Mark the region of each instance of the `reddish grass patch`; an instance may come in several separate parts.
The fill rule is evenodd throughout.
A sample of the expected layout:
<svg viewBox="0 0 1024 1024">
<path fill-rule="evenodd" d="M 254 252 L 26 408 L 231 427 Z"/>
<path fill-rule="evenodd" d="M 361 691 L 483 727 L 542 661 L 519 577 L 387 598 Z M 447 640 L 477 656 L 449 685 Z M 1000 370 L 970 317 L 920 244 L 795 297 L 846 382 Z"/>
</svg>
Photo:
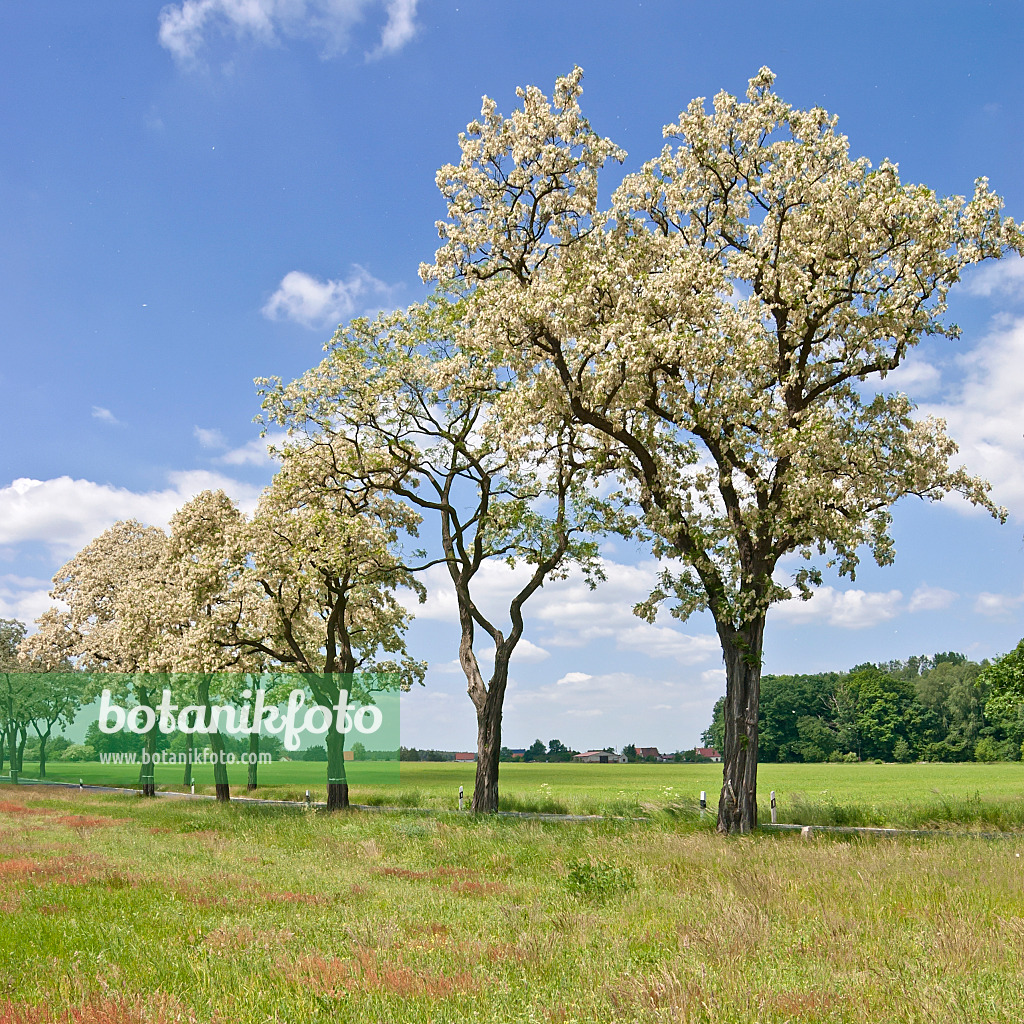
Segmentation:
<svg viewBox="0 0 1024 1024">
<path fill-rule="evenodd" d="M 453 878 L 461 879 L 470 878 L 478 873 L 465 869 L 445 867 L 436 868 L 425 871 L 417 871 L 409 869 L 394 867 L 374 868 L 376 873 L 386 876 L 412 880 L 440 881 Z"/>
<path fill-rule="evenodd" d="M 505 886 L 496 882 L 480 882 L 469 880 L 465 881 L 452 882 L 451 889 L 454 892 L 468 895 L 479 896 L 491 895 L 508 890 Z"/>
<path fill-rule="evenodd" d="M 54 904 L 44 904 L 36 907 L 35 912 L 44 916 L 52 916 L 69 912 L 69 907 L 61 902 Z"/>
<path fill-rule="evenodd" d="M 213 907 L 224 908 L 237 905 L 240 901 L 237 895 L 233 895 L 230 899 L 225 895 L 211 894 L 207 887 L 203 887 L 188 881 L 178 880 L 165 884 L 165 890 L 170 893 L 179 896 L 200 907 Z"/>
<path fill-rule="evenodd" d="M 27 807 L 23 804 L 16 803 L 8 800 L 0 800 L 0 813 L 18 814 L 41 813 L 34 809 Z"/>
<path fill-rule="evenodd" d="M 0 862 L 0 881 L 40 884 L 49 883 L 72 885 L 82 885 L 99 882 L 107 884 L 114 888 L 121 888 L 136 884 L 135 879 L 110 870 L 110 866 L 104 862 L 93 860 L 88 861 L 73 857 L 58 857 L 47 860 L 34 860 L 23 856 Z"/>
<path fill-rule="evenodd" d="M 65 814 L 56 818 L 56 823 L 75 828 L 92 828 L 113 826 L 129 824 L 129 819 L 92 816 L 75 814 Z"/>
<path fill-rule="evenodd" d="M 353 992 L 390 994 L 404 999 L 415 998 L 440 999 L 476 993 L 480 984 L 468 973 L 444 974 L 412 969 L 400 963 L 382 962 L 377 954 L 365 951 L 354 961 L 314 956 L 302 958 L 285 971 L 290 980 L 298 981 L 322 994 L 337 997 Z"/>
<path fill-rule="evenodd" d="M 35 861 L 27 858 L 15 858 L 10 860 L 0 861 L 0 876 L 27 878 L 35 875 L 42 869 L 42 865 Z"/>
<path fill-rule="evenodd" d="M 109 998 L 94 997 L 79 1006 L 56 1011 L 45 1005 L 18 1003 L 8 1000 L 0 1004 L 0 1024 L 182 1024 L 196 1021 L 195 1015 L 176 997 L 164 993 L 144 999 L 139 997 L 131 999 L 121 996 Z"/>
<path fill-rule="evenodd" d="M 281 892 L 261 892 L 258 898 L 274 903 L 289 903 L 311 905 L 324 905 L 331 901 L 326 897 L 318 894 L 285 891 Z"/>
</svg>

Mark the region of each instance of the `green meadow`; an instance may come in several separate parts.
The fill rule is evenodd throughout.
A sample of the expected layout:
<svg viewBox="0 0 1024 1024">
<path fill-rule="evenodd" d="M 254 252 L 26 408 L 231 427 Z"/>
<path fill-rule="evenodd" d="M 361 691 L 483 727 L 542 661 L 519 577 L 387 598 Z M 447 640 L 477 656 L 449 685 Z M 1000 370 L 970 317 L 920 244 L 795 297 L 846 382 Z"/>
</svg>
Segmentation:
<svg viewBox="0 0 1024 1024">
<path fill-rule="evenodd" d="M 778 821 L 802 824 L 875 825 L 926 827 L 954 826 L 1012 830 L 1024 827 L 1024 763 L 904 764 L 764 764 L 759 770 L 759 798 L 762 820 L 769 820 L 769 791 L 776 790 Z M 716 807 L 722 772 L 719 765 L 635 764 L 625 765 L 510 763 L 501 766 L 501 806 L 507 810 L 635 816 L 665 813 L 685 818 L 697 817 L 700 791 L 707 792 L 709 808 Z M 472 792 L 475 765 L 447 762 L 351 762 L 347 764 L 354 803 L 447 810 L 457 810 L 459 785 L 463 786 L 467 803 Z M 259 797 L 302 800 L 308 788 L 312 800 L 325 799 L 326 764 L 294 761 L 259 766 Z M 53 761 L 46 770 L 49 780 L 134 786 L 139 775 L 136 767 Z M 183 790 L 180 766 L 157 766 L 156 777 L 159 788 Z M 212 767 L 195 766 L 196 792 L 213 793 Z M 239 764 L 228 769 L 235 794 L 245 795 L 246 767 Z M 26 775 L 31 776 L 34 765 L 26 764 Z"/>
<path fill-rule="evenodd" d="M 807 1022 L 1019 1022 L 1024 1004 L 1024 837 L 992 841 L 966 835 L 895 841 L 765 833 L 723 840 L 692 817 L 663 813 L 641 821 L 564 822 L 451 814 L 323 812 L 6 785 L 0 788 L 0 1012 L 1 1024 L 95 1024 L 397 1022 L 501 1024 Z M 519 766 L 507 775 L 526 790 L 530 771 L 554 784 L 577 766 Z M 460 769 L 414 766 L 420 786 L 448 787 Z M 653 788 L 662 767 L 639 766 L 617 776 Z M 689 783 L 712 775 L 669 767 L 668 778 Z M 1009 793 L 1010 778 L 973 773 Z M 882 775 L 862 776 L 881 793 Z"/>
</svg>

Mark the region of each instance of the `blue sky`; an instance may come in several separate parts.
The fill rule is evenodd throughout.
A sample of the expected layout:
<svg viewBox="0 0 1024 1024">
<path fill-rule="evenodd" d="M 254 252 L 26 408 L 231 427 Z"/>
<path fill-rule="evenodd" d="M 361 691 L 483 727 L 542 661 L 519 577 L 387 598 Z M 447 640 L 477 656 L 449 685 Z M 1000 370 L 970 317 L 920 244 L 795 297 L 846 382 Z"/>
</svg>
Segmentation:
<svg viewBox="0 0 1024 1024">
<path fill-rule="evenodd" d="M 903 179 L 922 181 L 942 193 L 969 193 L 975 176 L 987 174 L 1016 219 L 1024 218 L 1023 9 L 1019 3 L 903 3 L 489 2 L 426 0 L 97 0 L 87 3 L 0 4 L 0 376 L 5 442 L 0 449 L 0 615 L 32 620 L 47 604 L 48 579 L 64 559 L 116 519 L 134 516 L 162 526 L 174 508 L 204 486 L 221 486 L 248 504 L 271 474 L 252 418 L 259 410 L 252 379 L 265 374 L 293 378 L 315 362 L 338 320 L 422 297 L 417 265 L 432 256 L 443 205 L 433 180 L 436 167 L 457 157 L 456 137 L 488 93 L 507 112 L 521 83 L 546 89 L 576 63 L 585 68 L 584 110 L 596 128 L 629 150 L 628 170 L 659 151 L 662 129 L 693 97 L 740 91 L 763 63 L 776 71 L 778 92 L 797 106 L 823 105 L 838 114 L 854 155 L 898 161 Z M 896 382 L 926 409 L 946 416 L 968 467 L 990 478 L 1011 519 L 1005 527 L 954 504 L 897 506 L 897 564 L 883 571 L 866 565 L 855 582 L 831 580 L 813 601 L 773 611 L 766 642 L 766 671 L 813 671 L 954 648 L 978 659 L 1010 649 L 1024 633 L 1024 279 L 1020 260 L 975 273 L 955 293 L 950 314 L 965 328 L 961 343 L 924 343 Z M 607 584 L 592 595 L 574 581 L 543 589 L 529 618 L 529 644 L 515 663 L 504 737 L 511 746 L 557 737 L 580 748 L 632 742 L 670 749 L 695 744 L 725 683 L 709 621 L 641 623 L 629 614 L 655 571 L 642 552 L 609 546 Z M 404 742 L 419 746 L 472 748 L 475 718 L 457 670 L 451 597 L 435 584 L 409 639 L 432 666 L 427 687 L 404 702 Z M 496 603 L 512 581 L 495 570 L 487 590 Z"/>
</svg>

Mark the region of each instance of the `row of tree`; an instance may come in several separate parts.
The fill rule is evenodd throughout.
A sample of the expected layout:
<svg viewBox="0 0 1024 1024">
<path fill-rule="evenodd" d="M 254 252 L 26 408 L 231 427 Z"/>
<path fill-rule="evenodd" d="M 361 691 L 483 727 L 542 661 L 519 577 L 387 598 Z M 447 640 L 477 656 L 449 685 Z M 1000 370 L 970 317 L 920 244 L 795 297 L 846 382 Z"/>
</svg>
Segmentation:
<svg viewBox="0 0 1024 1024">
<path fill-rule="evenodd" d="M 1024 640 L 1015 651 L 992 662 L 975 663 L 954 652 L 879 664 L 862 664 L 849 671 L 802 675 L 767 675 L 762 678 L 759 725 L 762 759 L 773 762 L 819 762 L 829 760 L 936 761 L 1021 760 L 1024 741 L 1024 688 L 1019 681 L 1024 660 Z M 724 731 L 724 700 L 718 701 L 704 739 L 712 745 L 720 741 Z"/>
<path fill-rule="evenodd" d="M 865 547 L 881 565 L 893 560 L 889 508 L 907 494 L 933 499 L 955 491 L 1000 517 L 984 483 L 950 462 L 957 449 L 941 421 L 915 418 L 907 396 L 866 390 L 898 367 L 921 337 L 958 333 L 944 318 L 947 294 L 967 266 L 1024 249 L 1024 237 L 981 177 L 970 201 L 901 182 L 895 163 L 851 159 L 835 118 L 820 109 L 796 110 L 776 95 L 768 68 L 751 79 L 745 100 L 720 92 L 711 110 L 695 99 L 665 131 L 673 145 L 610 188 L 598 178 L 626 153 L 594 131 L 580 110 L 581 70 L 557 80 L 551 101 L 534 87 L 518 91 L 521 107 L 505 118 L 490 98 L 459 139 L 461 159 L 436 175 L 448 209 L 434 261 L 420 270 L 438 289 L 428 303 L 339 327 L 321 363 L 293 382 L 261 380 L 265 421 L 288 430 L 277 477 L 249 519 L 220 494 L 204 494 L 177 513 L 169 534 L 135 523 L 118 523 L 59 572 L 53 594 L 71 610 L 61 619 L 78 660 L 119 672 L 303 671 L 327 681 L 312 686 L 316 700 L 331 704 L 334 674 L 384 663 L 414 681 L 423 669 L 405 654 L 403 631 L 410 615 L 397 592 L 423 593 L 415 573 L 435 563 L 445 566 L 456 596 L 461 664 L 477 717 L 477 772 L 472 805 L 477 812 L 497 809 L 502 712 L 510 660 L 524 633 L 524 606 L 542 585 L 577 568 L 593 586 L 602 578 L 597 542 L 609 530 L 646 542 L 663 566 L 657 588 L 635 611 L 651 621 L 664 603 L 679 620 L 706 609 L 714 619 L 726 667 L 719 830 L 744 832 L 756 824 L 760 675 L 766 612 L 774 602 L 810 596 L 826 565 L 851 576 Z M 501 621 L 481 610 L 484 568 L 494 560 L 519 568 Z M 328 743 L 329 806 L 347 801 L 340 745 Z M 780 560 L 796 553 L 807 563 L 783 584 L 775 576 Z M 493 670 L 481 670 L 477 637 L 494 649 Z"/>
</svg>

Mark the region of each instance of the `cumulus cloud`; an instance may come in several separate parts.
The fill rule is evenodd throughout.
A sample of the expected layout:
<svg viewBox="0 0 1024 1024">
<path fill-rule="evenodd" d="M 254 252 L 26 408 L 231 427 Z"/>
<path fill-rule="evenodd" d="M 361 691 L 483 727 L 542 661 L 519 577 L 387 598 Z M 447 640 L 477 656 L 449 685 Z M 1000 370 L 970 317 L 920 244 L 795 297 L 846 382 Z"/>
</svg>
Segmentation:
<svg viewBox="0 0 1024 1024">
<path fill-rule="evenodd" d="M 550 652 L 522 637 L 518 643 L 512 655 L 511 663 L 535 664 L 550 658 Z M 477 651 L 478 659 L 486 661 L 493 662 L 496 652 L 495 645 Z"/>
<path fill-rule="evenodd" d="M 122 425 L 116 417 L 109 409 L 93 405 L 91 414 L 93 418 L 110 425 Z"/>
<path fill-rule="evenodd" d="M 994 500 L 1007 507 L 1016 520 L 1024 518 L 1024 406 L 1024 319 L 1018 318 L 1002 325 L 980 341 L 974 350 L 961 358 L 962 378 L 952 396 L 944 402 L 921 406 L 921 414 L 938 416 L 946 420 L 948 431 L 960 446 L 959 460 L 972 472 L 990 481 Z M 970 508 L 965 502 L 959 501 L 957 507 Z"/>
<path fill-rule="evenodd" d="M 30 626 L 42 613 L 54 603 L 49 597 L 50 581 L 36 578 L 5 574 L 0 576 L 0 618 L 16 619 Z"/>
<path fill-rule="evenodd" d="M 193 433 L 195 437 L 203 448 L 217 449 L 227 447 L 227 443 L 223 434 L 220 430 L 203 428 L 195 426 Z"/>
<path fill-rule="evenodd" d="M 769 614 L 774 619 L 779 619 L 792 624 L 804 624 L 824 621 L 829 625 L 851 629 L 867 628 L 893 618 L 901 612 L 902 594 L 898 589 L 882 592 L 868 592 L 858 589 L 840 591 L 830 586 L 825 586 L 815 590 L 813 595 L 807 602 L 797 598 L 774 605 Z"/>
<path fill-rule="evenodd" d="M 362 267 L 356 266 L 348 278 L 322 281 L 302 271 L 292 271 L 285 275 L 278 288 L 262 308 L 263 316 L 275 320 L 288 319 L 312 329 L 324 329 L 354 316 L 376 297 L 385 301 L 392 291 L 392 287 L 375 278 Z"/>
<path fill-rule="evenodd" d="M 382 31 L 379 46 L 368 56 L 376 58 L 396 52 L 412 39 L 417 29 L 415 19 L 417 0 L 389 0 L 386 6 L 388 19 Z"/>
<path fill-rule="evenodd" d="M 977 613 L 993 618 L 1007 618 L 1016 613 L 1017 609 L 1024 603 L 1024 594 L 1020 595 L 1001 594 L 986 592 L 982 592 L 976 597 L 974 609 Z"/>
<path fill-rule="evenodd" d="M 1024 298 L 1024 257 L 1009 256 L 998 261 L 986 263 L 972 273 L 965 286 L 968 293 L 979 297 L 1007 296 L 1014 300 Z"/>
<path fill-rule="evenodd" d="M 0 490 L 0 544 L 43 543 L 57 556 L 65 556 L 78 550 L 117 520 L 135 518 L 149 525 L 165 526 L 176 509 L 204 489 L 223 489 L 247 509 L 254 506 L 259 489 L 218 474 L 204 471 L 168 473 L 169 486 L 163 489 L 139 492 L 67 476 L 43 480 L 20 478 Z"/>
<path fill-rule="evenodd" d="M 556 681 L 556 685 L 564 685 L 585 682 L 593 678 L 590 674 L 576 671 L 572 671 L 564 675 Z"/>
<path fill-rule="evenodd" d="M 577 572 L 566 580 L 549 582 L 533 596 L 525 609 L 532 630 L 537 629 L 544 647 L 576 648 L 600 640 L 611 639 L 619 650 L 640 652 L 652 657 L 671 658 L 686 666 L 720 656 L 719 640 L 715 634 L 692 634 L 664 624 L 642 622 L 631 613 L 634 605 L 648 596 L 656 581 L 655 562 L 633 566 L 603 560 L 607 580 L 592 591 Z M 503 563 L 489 561 L 481 569 L 474 589 L 475 599 L 483 614 L 500 625 L 507 618 L 509 601 L 528 579 L 529 569 L 523 566 L 513 570 Z M 454 589 L 444 566 L 435 566 L 422 575 L 429 592 L 425 605 L 410 605 L 417 618 L 457 622 L 458 612 Z"/>
<path fill-rule="evenodd" d="M 283 431 L 260 438 L 256 438 L 238 447 L 228 450 L 213 461 L 223 465 L 236 466 L 250 465 L 255 466 L 269 466 L 275 461 L 270 453 L 270 448 L 284 443 L 288 436 Z"/>
<path fill-rule="evenodd" d="M 915 589 L 908 604 L 908 611 L 912 612 L 944 610 L 950 606 L 958 596 L 955 592 L 939 587 L 933 587 L 923 584 Z"/>
<path fill-rule="evenodd" d="M 274 46 L 290 39 L 313 41 L 326 58 L 347 50 L 353 29 L 368 14 L 373 15 L 382 7 L 386 17 L 376 49 L 368 56 L 377 57 L 397 52 L 415 36 L 417 0 L 185 0 L 164 6 L 159 15 L 159 41 L 181 65 L 194 64 L 212 37 L 219 36 L 256 46 Z"/>
<path fill-rule="evenodd" d="M 871 380 L 870 385 L 871 390 L 880 389 L 887 392 L 901 392 L 913 398 L 928 396 L 936 392 L 941 384 L 941 371 L 915 352 L 908 357 L 897 369 L 887 374 L 884 381 Z"/>
</svg>

